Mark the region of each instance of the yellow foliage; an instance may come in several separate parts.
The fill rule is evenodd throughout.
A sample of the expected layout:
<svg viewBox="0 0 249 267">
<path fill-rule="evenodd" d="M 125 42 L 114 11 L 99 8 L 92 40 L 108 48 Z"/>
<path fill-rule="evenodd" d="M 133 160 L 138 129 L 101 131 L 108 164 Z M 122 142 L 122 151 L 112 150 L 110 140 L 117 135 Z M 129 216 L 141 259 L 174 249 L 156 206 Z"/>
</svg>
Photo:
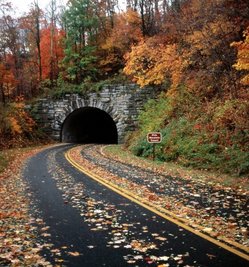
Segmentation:
<svg viewBox="0 0 249 267">
<path fill-rule="evenodd" d="M 16 118 L 11 116 L 12 117 L 8 117 L 9 122 L 10 126 L 11 133 L 14 135 L 17 134 L 21 134 L 22 132 L 21 126 L 20 125 Z"/>
<path fill-rule="evenodd" d="M 244 70 L 249 72 L 249 26 L 246 31 L 244 33 L 245 40 L 242 42 L 235 42 L 230 45 L 237 47 L 238 51 L 237 59 L 237 63 L 233 65 L 237 70 Z M 241 81 L 244 85 L 249 85 L 249 73 L 243 77 Z"/>
<path fill-rule="evenodd" d="M 25 110 L 25 106 L 23 102 L 19 101 L 12 104 L 9 113 L 10 114 L 6 116 L 6 120 L 8 124 L 8 128 L 10 132 L 13 136 L 20 135 L 21 135 L 25 133 L 30 133 L 32 132 L 35 125 L 34 121 Z"/>
<path fill-rule="evenodd" d="M 211 56 L 212 54 L 212 50 L 214 47 L 218 47 L 223 45 L 224 43 L 224 35 L 232 32 L 235 31 L 236 25 L 235 25 L 231 22 L 225 21 L 221 18 L 217 18 L 217 20 L 216 21 L 208 22 L 204 25 L 199 30 L 195 30 L 185 37 L 187 42 L 191 45 L 191 50 L 192 48 L 193 52 L 196 50 L 200 51 L 201 54 L 207 56 Z"/>
<path fill-rule="evenodd" d="M 136 82 L 142 87 L 151 84 L 157 85 L 161 84 L 165 81 L 167 77 L 171 79 L 172 89 L 177 87 L 180 82 L 182 69 L 184 66 L 184 59 L 178 55 L 177 48 L 177 44 L 162 44 L 158 43 L 159 39 L 151 37 L 142 42 L 137 46 L 133 47 L 131 52 L 126 55 L 126 65 L 124 69 L 125 74 L 131 76 L 135 82 Z"/>
</svg>

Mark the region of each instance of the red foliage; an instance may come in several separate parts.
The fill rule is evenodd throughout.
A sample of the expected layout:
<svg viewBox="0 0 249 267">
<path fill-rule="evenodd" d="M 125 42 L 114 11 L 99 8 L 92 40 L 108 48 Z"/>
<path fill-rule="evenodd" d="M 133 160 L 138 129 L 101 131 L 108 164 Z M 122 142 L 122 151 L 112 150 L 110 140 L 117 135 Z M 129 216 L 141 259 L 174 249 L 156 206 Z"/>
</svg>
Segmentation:
<svg viewBox="0 0 249 267">
<path fill-rule="evenodd" d="M 63 39 L 65 35 L 64 31 L 56 29 L 54 29 L 54 33 L 52 35 L 52 29 L 53 28 L 50 27 L 42 29 L 41 34 L 41 52 L 42 74 L 42 79 L 47 79 L 51 78 L 51 73 L 53 73 L 53 77 L 52 78 L 54 79 L 58 77 L 59 69 L 59 62 L 63 59 L 64 55 L 63 48 Z"/>
</svg>

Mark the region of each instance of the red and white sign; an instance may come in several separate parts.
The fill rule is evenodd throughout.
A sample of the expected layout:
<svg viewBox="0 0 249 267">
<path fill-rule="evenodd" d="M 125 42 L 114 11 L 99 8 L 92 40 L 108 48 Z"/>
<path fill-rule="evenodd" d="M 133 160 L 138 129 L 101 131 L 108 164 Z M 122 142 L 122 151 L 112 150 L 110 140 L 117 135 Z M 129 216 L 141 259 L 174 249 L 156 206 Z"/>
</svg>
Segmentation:
<svg viewBox="0 0 249 267">
<path fill-rule="evenodd" d="M 147 134 L 147 141 L 150 143 L 160 143 L 162 140 L 162 136 L 160 132 L 151 132 Z"/>
</svg>

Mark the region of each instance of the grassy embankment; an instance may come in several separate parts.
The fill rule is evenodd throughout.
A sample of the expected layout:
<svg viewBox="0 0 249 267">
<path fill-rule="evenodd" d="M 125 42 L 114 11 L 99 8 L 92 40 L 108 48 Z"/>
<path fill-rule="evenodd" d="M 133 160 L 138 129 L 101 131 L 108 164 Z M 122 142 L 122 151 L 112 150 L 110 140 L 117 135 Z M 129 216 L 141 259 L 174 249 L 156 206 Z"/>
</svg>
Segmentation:
<svg viewBox="0 0 249 267">
<path fill-rule="evenodd" d="M 152 145 L 147 142 L 146 138 L 147 132 L 160 131 L 162 134 L 162 142 L 157 145 L 156 159 L 163 162 L 174 162 L 184 167 L 191 167 L 196 169 L 212 171 L 216 172 L 240 177 L 249 175 L 249 137 L 248 133 L 249 127 L 247 118 L 248 108 L 248 102 L 245 100 L 214 100 L 208 103 L 202 105 L 198 102 L 198 98 L 191 97 L 185 93 L 184 97 L 178 96 L 174 98 L 163 95 L 155 100 L 150 100 L 139 117 L 139 129 L 128 136 L 126 142 L 126 147 L 136 155 L 147 158 L 151 158 L 152 152 Z"/>
</svg>

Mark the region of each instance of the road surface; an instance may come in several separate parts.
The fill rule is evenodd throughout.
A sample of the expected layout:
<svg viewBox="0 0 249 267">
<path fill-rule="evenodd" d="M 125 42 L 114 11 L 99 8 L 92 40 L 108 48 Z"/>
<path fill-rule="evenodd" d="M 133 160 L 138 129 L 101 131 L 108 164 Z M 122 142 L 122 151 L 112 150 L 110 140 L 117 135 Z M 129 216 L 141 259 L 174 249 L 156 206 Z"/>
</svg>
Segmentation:
<svg viewBox="0 0 249 267">
<path fill-rule="evenodd" d="M 120 267 L 130 266 L 191 267 L 248 267 L 248 261 L 196 235 L 161 217 L 141 206 L 103 186 L 72 166 L 65 158 L 65 152 L 73 146 L 69 145 L 61 145 L 49 148 L 37 154 L 28 161 L 24 170 L 23 174 L 29 185 L 29 189 L 32 195 L 32 211 L 35 225 L 39 225 L 41 239 L 36 242 L 44 242 L 48 245 L 42 252 L 43 256 L 49 260 L 54 266 L 83 267 L 95 266 Z"/>
</svg>

